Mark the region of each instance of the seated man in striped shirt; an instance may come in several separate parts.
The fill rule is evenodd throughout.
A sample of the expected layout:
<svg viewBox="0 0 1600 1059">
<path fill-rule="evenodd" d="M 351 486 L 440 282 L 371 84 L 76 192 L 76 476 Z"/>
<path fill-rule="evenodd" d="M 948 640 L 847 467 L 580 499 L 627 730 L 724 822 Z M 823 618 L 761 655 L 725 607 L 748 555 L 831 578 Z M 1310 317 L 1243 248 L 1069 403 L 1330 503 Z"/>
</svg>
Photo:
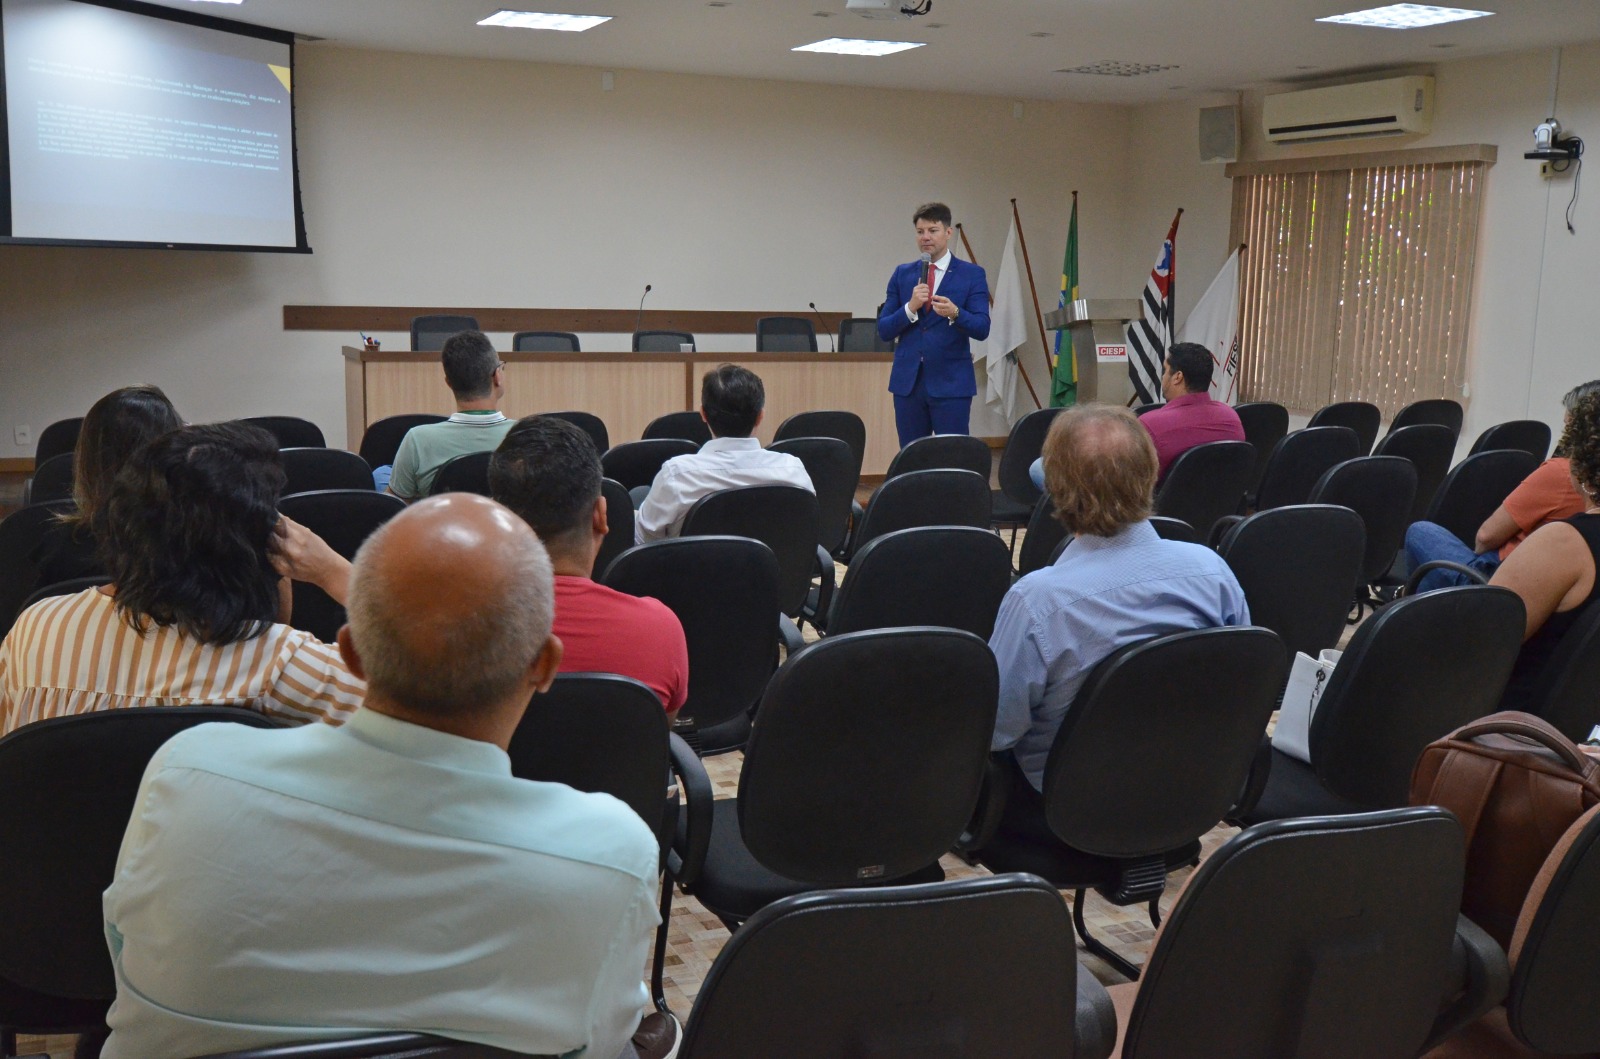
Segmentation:
<svg viewBox="0 0 1600 1059">
<path fill-rule="evenodd" d="M 387 484 L 387 491 L 409 502 L 429 495 L 435 476 L 454 457 L 493 450 L 510 430 L 511 421 L 498 409 L 505 392 L 505 366 L 482 331 L 461 331 L 445 341 L 441 356 L 445 380 L 454 395 L 457 411 L 443 422 L 417 426 L 406 433 L 397 452 Z"/>
<path fill-rule="evenodd" d="M 23 612 L 0 648 L 0 733 L 46 718 L 131 706 L 236 705 L 287 721 L 342 723 L 361 703 L 365 684 L 350 672 L 334 647 L 289 626 L 289 577 L 315 584 L 342 604 L 347 588 L 350 564 L 309 531 L 280 517 L 275 507 L 285 480 L 275 441 L 262 429 L 237 422 L 181 428 L 156 438 L 134 452 L 90 526 L 112 579 L 111 585 L 43 600 Z"/>
</svg>

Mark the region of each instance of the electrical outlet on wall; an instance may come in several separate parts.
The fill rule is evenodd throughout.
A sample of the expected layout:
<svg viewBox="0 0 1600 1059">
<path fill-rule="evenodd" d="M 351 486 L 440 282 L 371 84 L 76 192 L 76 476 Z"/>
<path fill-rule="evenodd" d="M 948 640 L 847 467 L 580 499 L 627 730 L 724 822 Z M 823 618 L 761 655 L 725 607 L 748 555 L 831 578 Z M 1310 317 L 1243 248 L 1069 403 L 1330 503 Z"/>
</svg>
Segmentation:
<svg viewBox="0 0 1600 1059">
<path fill-rule="evenodd" d="M 14 427 L 14 441 L 17 446 L 32 446 L 33 440 L 31 426 L 26 424 L 19 424 Z"/>
</svg>

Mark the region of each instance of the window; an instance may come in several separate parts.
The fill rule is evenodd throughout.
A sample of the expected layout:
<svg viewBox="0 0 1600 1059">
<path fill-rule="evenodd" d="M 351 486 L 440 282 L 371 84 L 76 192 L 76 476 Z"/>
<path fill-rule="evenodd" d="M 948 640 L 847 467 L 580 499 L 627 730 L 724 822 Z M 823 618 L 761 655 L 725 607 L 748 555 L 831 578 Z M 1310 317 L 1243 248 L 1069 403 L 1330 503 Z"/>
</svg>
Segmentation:
<svg viewBox="0 0 1600 1059">
<path fill-rule="evenodd" d="M 1484 171 L 1496 156 L 1493 146 L 1469 146 L 1233 165 L 1233 236 L 1247 247 L 1241 259 L 1241 392 L 1250 400 L 1274 400 L 1296 411 L 1311 412 L 1333 401 L 1362 400 L 1377 404 L 1387 417 L 1414 400 L 1443 397 L 1461 399 L 1466 375 L 1467 332 Z"/>
</svg>

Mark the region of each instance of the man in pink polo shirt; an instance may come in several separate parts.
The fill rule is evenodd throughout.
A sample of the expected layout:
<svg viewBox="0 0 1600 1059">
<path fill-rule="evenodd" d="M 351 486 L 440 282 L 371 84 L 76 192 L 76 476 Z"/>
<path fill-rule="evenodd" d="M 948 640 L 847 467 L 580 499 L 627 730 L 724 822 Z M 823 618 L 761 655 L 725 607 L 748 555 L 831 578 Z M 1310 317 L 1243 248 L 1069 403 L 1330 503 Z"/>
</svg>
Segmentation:
<svg viewBox="0 0 1600 1059">
<path fill-rule="evenodd" d="M 1164 479 L 1173 462 L 1188 449 L 1210 442 L 1246 440 L 1240 418 L 1230 405 L 1213 400 L 1209 393 L 1213 370 L 1213 359 L 1208 347 L 1195 343 L 1176 343 L 1168 349 L 1162 379 L 1162 391 L 1167 403 L 1139 418 L 1155 442 L 1159 464 L 1158 484 Z"/>
</svg>

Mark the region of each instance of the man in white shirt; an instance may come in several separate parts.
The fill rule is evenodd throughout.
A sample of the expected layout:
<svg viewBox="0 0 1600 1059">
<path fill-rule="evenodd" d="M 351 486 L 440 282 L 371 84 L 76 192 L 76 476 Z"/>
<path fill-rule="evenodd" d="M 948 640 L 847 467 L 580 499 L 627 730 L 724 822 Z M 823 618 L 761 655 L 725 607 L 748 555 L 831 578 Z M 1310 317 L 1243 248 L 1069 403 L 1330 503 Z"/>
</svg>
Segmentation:
<svg viewBox="0 0 1600 1059">
<path fill-rule="evenodd" d="M 638 544 L 679 534 L 688 511 L 698 499 L 718 490 L 757 485 L 788 485 L 816 492 L 803 463 L 797 457 L 764 449 L 753 433 L 763 418 L 764 388 L 759 376 L 741 366 L 725 364 L 705 374 L 702 384 L 701 413 L 713 436 L 697 453 L 673 458 L 661 467 L 634 520 Z"/>
<path fill-rule="evenodd" d="M 396 455 L 386 490 L 410 503 L 429 494 L 435 476 L 445 463 L 458 456 L 495 450 L 513 425 L 498 407 L 505 394 L 505 366 L 487 337 L 480 331 L 462 331 L 445 340 L 441 358 L 445 379 L 455 398 L 457 411 L 443 422 L 414 427 L 406 433 Z"/>
</svg>

